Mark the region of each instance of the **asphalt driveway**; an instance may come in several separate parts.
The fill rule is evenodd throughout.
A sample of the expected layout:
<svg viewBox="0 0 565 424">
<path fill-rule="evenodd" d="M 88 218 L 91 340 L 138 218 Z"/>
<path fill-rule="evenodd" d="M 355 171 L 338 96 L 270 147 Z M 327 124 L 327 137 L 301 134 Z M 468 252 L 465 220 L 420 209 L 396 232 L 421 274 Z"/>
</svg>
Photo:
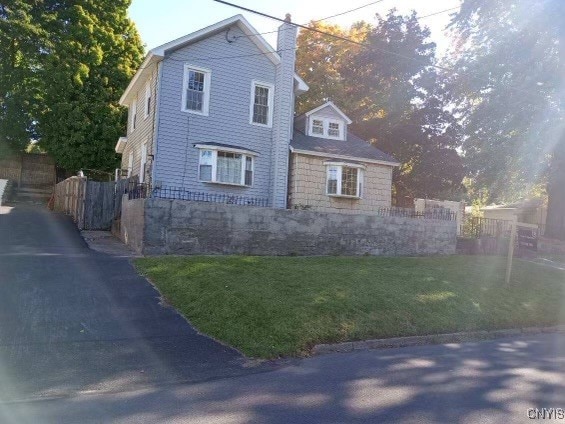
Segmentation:
<svg viewBox="0 0 565 424">
<path fill-rule="evenodd" d="M 0 401 L 66 395 L 78 392 L 120 390 L 179 382 L 193 382 L 270 370 L 271 364 L 254 364 L 235 351 L 199 334 L 173 309 L 161 303 L 158 292 L 143 278 L 137 275 L 127 258 L 112 256 L 90 250 L 69 218 L 37 206 L 17 204 L 13 207 L 0 207 Z"/>
</svg>

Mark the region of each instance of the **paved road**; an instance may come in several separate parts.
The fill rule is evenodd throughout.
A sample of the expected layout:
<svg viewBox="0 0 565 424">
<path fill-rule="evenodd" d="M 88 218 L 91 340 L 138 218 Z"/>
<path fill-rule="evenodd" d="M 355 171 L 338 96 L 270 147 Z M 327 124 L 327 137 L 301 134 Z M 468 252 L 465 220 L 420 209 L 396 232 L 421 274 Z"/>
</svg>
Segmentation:
<svg viewBox="0 0 565 424">
<path fill-rule="evenodd" d="M 0 405 L 0 417 L 7 423 L 78 423 L 101 422 L 124 423 L 152 423 L 163 422 L 219 424 L 228 423 L 453 423 L 532 423 L 527 414 L 529 408 L 565 408 L 565 336 L 561 334 L 544 334 L 524 338 L 502 339 L 486 342 L 417 347 L 327 355 L 304 360 L 276 371 L 193 384 L 171 386 L 120 393 L 87 395 L 51 401 Z"/>
<path fill-rule="evenodd" d="M 138 276 L 127 259 L 107 255 L 89 250 L 75 227 L 68 217 L 50 212 L 38 206 L 18 204 L 14 207 L 0 207 L 0 401 L 72 394 L 77 391 L 130 389 L 152 384 L 186 381 L 198 381 L 271 369 L 269 365 L 253 366 L 235 351 L 199 334 L 174 310 L 160 303 L 158 292 L 144 279 Z"/>
</svg>

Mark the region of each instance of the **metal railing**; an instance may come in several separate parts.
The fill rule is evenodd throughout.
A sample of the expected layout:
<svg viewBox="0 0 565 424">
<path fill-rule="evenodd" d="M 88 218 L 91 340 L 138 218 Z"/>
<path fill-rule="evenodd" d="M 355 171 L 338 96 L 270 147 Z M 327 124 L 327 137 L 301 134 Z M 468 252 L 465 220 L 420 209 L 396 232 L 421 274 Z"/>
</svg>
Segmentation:
<svg viewBox="0 0 565 424">
<path fill-rule="evenodd" d="M 460 230 L 461 237 L 472 238 L 478 238 L 486 236 L 495 237 L 500 237 L 509 236 L 511 228 L 512 221 L 479 217 L 473 216 L 467 216 L 464 220 Z"/>
<path fill-rule="evenodd" d="M 381 208 L 377 209 L 377 215 L 387 217 L 401 217 L 417 219 L 430 219 L 450 221 L 456 221 L 456 213 L 443 208 L 429 209 L 422 212 L 418 212 L 412 208 L 390 207 L 392 208 Z"/>
<path fill-rule="evenodd" d="M 269 207 L 268 198 L 253 197 L 220 193 L 199 192 L 180 187 L 168 186 L 152 187 L 148 184 L 136 183 L 131 183 L 129 187 L 128 194 L 128 199 L 154 198 L 203 202 L 210 202 L 248 206 Z"/>
</svg>

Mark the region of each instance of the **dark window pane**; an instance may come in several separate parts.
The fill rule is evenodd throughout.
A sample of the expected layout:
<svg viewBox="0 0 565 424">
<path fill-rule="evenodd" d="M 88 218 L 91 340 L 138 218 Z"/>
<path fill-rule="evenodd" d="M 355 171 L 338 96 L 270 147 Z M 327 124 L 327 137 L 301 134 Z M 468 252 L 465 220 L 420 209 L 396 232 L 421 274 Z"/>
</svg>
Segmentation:
<svg viewBox="0 0 565 424">
<path fill-rule="evenodd" d="M 253 118 L 253 123 L 268 124 L 269 104 L 269 89 L 265 87 L 256 86 L 254 95 Z"/>
<path fill-rule="evenodd" d="M 328 194 L 337 194 L 337 180 L 328 180 L 328 186 L 327 190 Z"/>
<path fill-rule="evenodd" d="M 186 108 L 190 110 L 201 111 L 203 110 L 204 86 L 204 79 L 205 75 L 204 73 L 191 70 L 189 70 L 188 75 L 188 80 L 186 98 Z"/>
<path fill-rule="evenodd" d="M 357 195 L 357 176 L 358 168 L 344 167 L 342 169 L 342 195 L 346 195 L 355 196 Z"/>
<path fill-rule="evenodd" d="M 315 119 L 314 118 L 312 125 L 312 133 L 317 134 L 321 134 L 322 136 L 324 132 L 323 125 L 323 121 Z"/>
<path fill-rule="evenodd" d="M 245 185 L 250 186 L 252 185 L 252 171 L 250 170 L 246 170 L 245 173 Z"/>
<path fill-rule="evenodd" d="M 340 135 L 339 123 L 331 123 L 330 121 L 328 128 L 328 135 L 334 137 L 339 137 Z"/>
<path fill-rule="evenodd" d="M 210 165 L 200 165 L 200 180 L 203 181 L 211 181 L 212 179 L 212 166 Z"/>
</svg>

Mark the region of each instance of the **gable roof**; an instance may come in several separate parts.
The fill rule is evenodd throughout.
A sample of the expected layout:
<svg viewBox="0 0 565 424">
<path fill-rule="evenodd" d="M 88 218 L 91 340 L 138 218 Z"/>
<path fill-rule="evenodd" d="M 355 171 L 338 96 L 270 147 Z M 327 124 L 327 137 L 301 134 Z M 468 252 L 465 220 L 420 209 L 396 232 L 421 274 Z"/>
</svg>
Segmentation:
<svg viewBox="0 0 565 424">
<path fill-rule="evenodd" d="M 342 111 L 331 101 L 329 101 L 303 114 L 306 116 L 309 116 L 321 110 L 326 107 L 330 107 L 334 109 L 347 123 L 347 124 L 351 124 L 352 122 L 350 118 Z"/>
<path fill-rule="evenodd" d="M 150 64 L 163 60 L 167 54 L 193 43 L 199 41 L 224 30 L 234 25 L 238 26 L 267 58 L 275 65 L 279 64 L 281 60 L 280 56 L 260 34 L 242 15 L 238 14 L 229 18 L 169 42 L 154 48 L 149 51 L 140 67 L 130 82 L 120 99 L 119 103 L 126 107 L 129 103 L 129 98 L 133 89 L 142 78 Z M 294 78 L 297 91 L 302 92 L 308 91 L 308 85 L 295 73 Z"/>
<path fill-rule="evenodd" d="M 357 160 L 383 164 L 391 166 L 400 166 L 399 162 L 391 156 L 383 152 L 368 142 L 360 138 L 348 131 L 346 140 L 339 140 L 322 138 L 309 136 L 300 131 L 295 129 L 290 145 L 291 151 L 293 152 L 318 156 L 344 159 L 349 160 Z"/>
</svg>

